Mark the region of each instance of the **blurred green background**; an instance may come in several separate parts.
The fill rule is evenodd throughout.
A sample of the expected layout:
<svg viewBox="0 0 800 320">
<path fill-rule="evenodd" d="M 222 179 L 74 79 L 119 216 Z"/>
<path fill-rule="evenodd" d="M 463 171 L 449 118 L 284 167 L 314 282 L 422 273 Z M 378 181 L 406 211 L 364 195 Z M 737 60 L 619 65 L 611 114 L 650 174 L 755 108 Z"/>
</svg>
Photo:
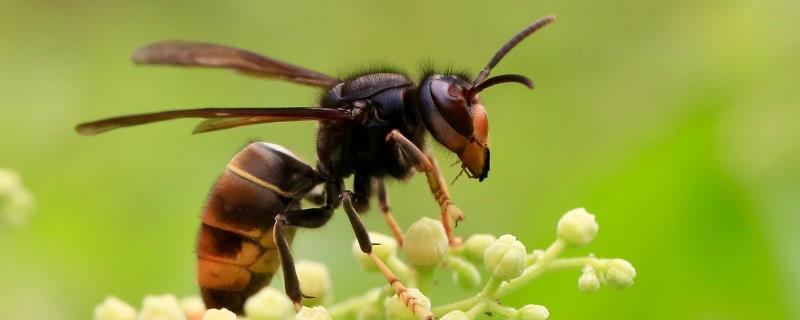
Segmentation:
<svg viewBox="0 0 800 320">
<path fill-rule="evenodd" d="M 368 65 L 388 63 L 417 73 L 420 61 L 428 60 L 477 72 L 508 37 L 538 17 L 555 13 L 560 19 L 515 49 L 495 70 L 530 75 L 538 85 L 533 93 L 517 86 L 500 86 L 482 94 L 491 120 L 492 172 L 484 183 L 461 178 L 450 190 L 468 218 L 456 231 L 463 235 L 479 232 L 516 234 L 530 249 L 547 245 L 554 238 L 556 221 L 568 208 L 583 207 L 596 214 L 601 228 L 593 245 L 565 253 L 625 257 L 639 269 L 635 286 L 623 291 L 603 287 L 596 295 L 577 291 L 578 271 L 552 274 L 507 300 L 512 304 L 535 303 L 546 305 L 554 319 L 800 319 L 800 131 L 800 19 L 800 2 L 794 0 L 624 1 L 505 1 L 501 2 L 431 1 L 384 2 L 347 0 L 311 2 L 219 1 L 39 1 L 1 0 L 0 9 L 0 166 L 17 170 L 36 199 L 37 209 L 26 227 L 0 226 L 0 319 L 88 319 L 94 306 L 111 293 L 137 306 L 145 294 L 171 292 L 181 296 L 195 294 L 193 244 L 204 197 L 227 161 L 251 138 L 283 144 L 311 162 L 314 158 L 314 123 L 288 123 L 257 126 L 191 137 L 192 120 L 175 121 L 87 138 L 73 132 L 75 123 L 112 115 L 199 106 L 286 106 L 314 104 L 316 90 L 284 82 L 247 78 L 228 71 L 134 66 L 128 58 L 134 49 L 151 41 L 174 38 L 218 42 L 247 48 L 327 73 L 340 74 Z M 331 267 L 337 298 L 345 298 L 382 282 L 380 275 L 363 273 L 348 252 L 353 237 L 340 211 L 323 230 L 302 232 L 295 245 L 296 257 L 323 261 Z M 403 225 L 439 212 L 421 175 L 410 181 L 389 186 L 396 214 Z M 434 304 L 450 301 L 467 293 L 443 288 L 434 294 Z M 386 231 L 381 216 L 373 211 L 365 217 L 371 230 Z M 455 158 L 435 148 L 443 166 Z M 453 178 L 457 168 L 446 168 L 445 176 Z"/>
</svg>

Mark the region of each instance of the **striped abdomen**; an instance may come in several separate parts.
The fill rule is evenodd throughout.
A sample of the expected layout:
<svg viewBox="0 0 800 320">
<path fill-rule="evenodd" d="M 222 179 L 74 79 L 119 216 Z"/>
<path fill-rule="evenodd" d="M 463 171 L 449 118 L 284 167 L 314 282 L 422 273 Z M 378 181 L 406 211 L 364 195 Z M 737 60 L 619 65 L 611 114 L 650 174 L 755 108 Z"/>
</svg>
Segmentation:
<svg viewBox="0 0 800 320">
<path fill-rule="evenodd" d="M 280 146 L 262 142 L 256 142 L 248 145 L 230 161 L 226 170 L 214 185 L 203 212 L 197 247 L 198 282 L 207 308 L 226 308 L 239 314 L 243 313 L 243 304 L 246 299 L 268 284 L 280 263 L 272 235 L 275 216 L 287 210 L 299 209 L 301 199 L 309 190 L 322 181 L 314 169 Z M 286 227 L 286 239 L 291 241 L 295 232 L 294 228 Z"/>
</svg>

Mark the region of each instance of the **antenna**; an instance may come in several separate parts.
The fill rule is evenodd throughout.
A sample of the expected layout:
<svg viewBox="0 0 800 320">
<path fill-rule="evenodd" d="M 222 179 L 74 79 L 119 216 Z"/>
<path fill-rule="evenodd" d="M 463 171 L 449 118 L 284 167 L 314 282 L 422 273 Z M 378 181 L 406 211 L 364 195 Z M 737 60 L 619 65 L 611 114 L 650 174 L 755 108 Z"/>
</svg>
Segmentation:
<svg viewBox="0 0 800 320">
<path fill-rule="evenodd" d="M 552 22 L 557 18 L 553 15 L 548 15 L 534 22 L 519 32 L 506 42 L 496 53 L 487 65 L 482 70 L 473 82 L 473 86 L 479 85 L 489 74 L 492 68 L 497 65 L 502 58 L 512 49 L 525 38 L 539 29 Z"/>
</svg>

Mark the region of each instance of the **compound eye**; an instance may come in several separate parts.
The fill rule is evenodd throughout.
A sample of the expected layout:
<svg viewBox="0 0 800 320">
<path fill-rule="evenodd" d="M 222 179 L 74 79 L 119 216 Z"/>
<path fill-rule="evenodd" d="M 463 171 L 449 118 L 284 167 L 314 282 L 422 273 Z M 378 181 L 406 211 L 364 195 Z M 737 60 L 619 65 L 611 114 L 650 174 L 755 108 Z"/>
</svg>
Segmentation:
<svg viewBox="0 0 800 320">
<path fill-rule="evenodd" d="M 466 90 L 457 84 L 441 79 L 432 80 L 430 89 L 437 109 L 451 127 L 457 132 L 463 136 L 467 137 L 471 137 L 474 130 L 473 123 L 466 98 Z"/>
</svg>

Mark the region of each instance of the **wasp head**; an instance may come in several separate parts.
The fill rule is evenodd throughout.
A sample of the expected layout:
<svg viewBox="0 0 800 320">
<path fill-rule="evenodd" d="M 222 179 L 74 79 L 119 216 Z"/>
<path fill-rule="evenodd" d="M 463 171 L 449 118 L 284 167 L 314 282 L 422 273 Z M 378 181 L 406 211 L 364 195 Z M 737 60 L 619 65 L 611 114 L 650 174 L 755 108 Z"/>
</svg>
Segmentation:
<svg viewBox="0 0 800 320">
<path fill-rule="evenodd" d="M 532 33 L 555 20 L 555 16 L 547 16 L 536 21 L 519 32 L 502 46 L 474 80 L 470 81 L 465 77 L 457 75 L 428 75 L 423 78 L 418 91 L 421 115 L 428 130 L 436 140 L 458 156 L 469 176 L 481 181 L 487 177 L 490 166 L 490 155 L 488 141 L 488 118 L 484 107 L 478 95 L 481 91 L 494 85 L 505 83 L 520 83 L 532 89 L 534 83 L 523 75 L 510 74 L 488 77 L 491 70 L 512 48 Z"/>
<path fill-rule="evenodd" d="M 458 156 L 469 176 L 481 181 L 487 177 L 490 166 L 490 152 L 488 140 L 488 133 L 489 125 L 486 111 L 478 95 L 480 91 L 493 85 L 506 82 L 520 82 L 532 88 L 532 82 L 523 76 L 515 75 L 504 75 L 490 78 L 475 85 L 466 78 L 456 75 L 432 75 L 424 78 L 419 88 L 420 108 L 422 117 L 428 130 L 437 141 Z"/>
</svg>

